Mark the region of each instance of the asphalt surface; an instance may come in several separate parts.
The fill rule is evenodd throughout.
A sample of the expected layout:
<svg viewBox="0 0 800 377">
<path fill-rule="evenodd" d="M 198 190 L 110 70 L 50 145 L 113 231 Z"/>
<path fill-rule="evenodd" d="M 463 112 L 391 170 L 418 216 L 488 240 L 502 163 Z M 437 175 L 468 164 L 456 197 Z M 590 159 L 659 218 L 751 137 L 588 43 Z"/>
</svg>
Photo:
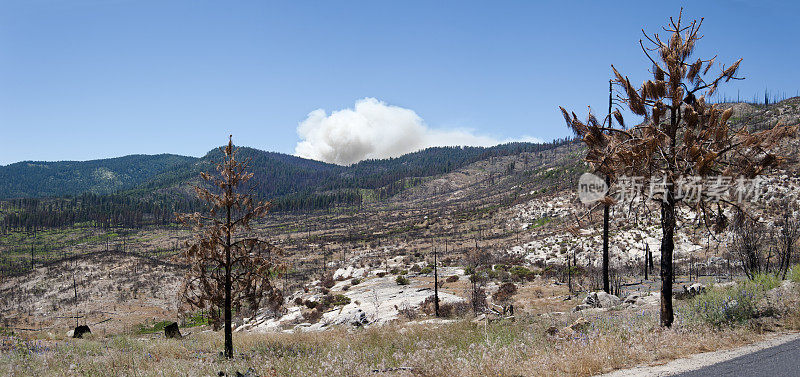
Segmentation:
<svg viewBox="0 0 800 377">
<path fill-rule="evenodd" d="M 676 376 L 687 377 L 732 376 L 758 377 L 762 376 L 777 377 L 800 376 L 800 338 L 777 346 L 765 349 L 693 371 L 680 374 Z"/>
</svg>

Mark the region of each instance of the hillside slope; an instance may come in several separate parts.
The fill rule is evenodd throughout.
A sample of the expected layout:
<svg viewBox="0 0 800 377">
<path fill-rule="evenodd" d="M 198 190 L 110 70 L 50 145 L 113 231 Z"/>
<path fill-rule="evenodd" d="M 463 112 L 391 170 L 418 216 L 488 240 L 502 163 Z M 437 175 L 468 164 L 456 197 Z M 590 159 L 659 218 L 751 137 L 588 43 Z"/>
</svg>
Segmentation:
<svg viewBox="0 0 800 377">
<path fill-rule="evenodd" d="M 275 203 L 287 209 L 319 209 L 331 204 L 318 198 L 322 194 L 338 193 L 337 201 L 352 205 L 363 200 L 356 190 L 383 190 L 378 195 L 385 198 L 404 190 L 410 185 L 405 179 L 436 176 L 492 156 L 499 156 L 552 149 L 560 142 L 539 144 L 525 143 L 511 143 L 487 148 L 479 147 L 435 147 L 390 159 L 365 161 L 349 166 L 341 166 L 279 153 L 263 151 L 241 146 L 240 157 L 250 159 L 250 171 L 254 173 L 253 188 L 258 196 L 271 199 L 288 197 Z M 222 159 L 221 151 L 214 149 L 201 158 L 186 157 L 173 155 L 135 155 L 117 158 L 79 162 L 22 162 L 0 167 L 0 181 L 9 183 L 0 187 L 0 199 L 73 196 L 85 193 L 108 194 L 123 191 L 133 194 L 145 195 L 158 191 L 183 192 L 187 184 L 197 182 L 200 171 L 213 171 L 213 162 Z"/>
<path fill-rule="evenodd" d="M 105 194 L 132 188 L 161 173 L 195 160 L 197 158 L 168 154 L 159 155 L 131 155 L 123 157 L 86 161 L 62 161 L 56 162 L 24 161 L 0 167 L 0 199 L 64 196 L 72 196 L 84 193 Z"/>
</svg>

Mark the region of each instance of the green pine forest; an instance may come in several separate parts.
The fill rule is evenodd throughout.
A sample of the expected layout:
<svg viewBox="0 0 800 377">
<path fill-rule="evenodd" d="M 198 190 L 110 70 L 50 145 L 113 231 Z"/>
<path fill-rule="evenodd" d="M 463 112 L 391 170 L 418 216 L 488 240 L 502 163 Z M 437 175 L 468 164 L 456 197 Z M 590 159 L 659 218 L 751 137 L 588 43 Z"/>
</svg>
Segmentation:
<svg viewBox="0 0 800 377">
<path fill-rule="evenodd" d="M 145 226 L 170 224 L 174 222 L 174 212 L 202 211 L 203 207 L 194 197 L 191 184 L 200 184 L 199 173 L 213 169 L 213 162 L 222 156 L 217 148 L 200 158 L 171 155 L 137 155 L 81 162 L 40 162 L 26 161 L 0 167 L 0 234 L 16 231 L 33 232 L 45 229 L 73 227 L 78 224 L 95 228 L 141 228 Z M 434 147 L 390 159 L 366 160 L 350 166 L 341 166 L 274 152 L 268 152 L 246 147 L 241 148 L 241 155 L 250 160 L 250 171 L 254 173 L 251 188 L 259 198 L 272 201 L 274 212 L 325 211 L 340 207 L 356 207 L 366 202 L 385 200 L 434 176 L 450 172 L 477 161 L 492 157 L 547 151 L 571 141 L 564 139 L 546 143 L 511 143 L 490 147 Z"/>
</svg>

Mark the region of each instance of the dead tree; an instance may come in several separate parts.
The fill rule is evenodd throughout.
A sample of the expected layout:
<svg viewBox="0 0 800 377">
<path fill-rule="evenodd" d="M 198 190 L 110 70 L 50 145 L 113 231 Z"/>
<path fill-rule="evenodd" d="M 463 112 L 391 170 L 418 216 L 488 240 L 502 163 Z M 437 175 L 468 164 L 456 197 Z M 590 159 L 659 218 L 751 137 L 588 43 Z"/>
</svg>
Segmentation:
<svg viewBox="0 0 800 377">
<path fill-rule="evenodd" d="M 233 358 L 232 323 L 233 310 L 241 314 L 244 307 L 254 313 L 264 301 L 272 308 L 277 308 L 282 302 L 280 291 L 272 283 L 272 279 L 285 271 L 284 266 L 278 263 L 275 257 L 281 254 L 279 248 L 251 234 L 250 221 L 266 216 L 270 206 L 270 202 L 255 202 L 251 192 L 242 187 L 254 176 L 247 171 L 250 160 L 237 160 L 237 151 L 229 138 L 229 144 L 221 149 L 224 158 L 216 165 L 216 174 L 200 173 L 206 185 L 193 187 L 198 197 L 210 206 L 208 213 L 177 214 L 178 221 L 193 227 L 195 234 L 194 240 L 187 242 L 184 256 L 190 266 L 181 288 L 182 311 L 189 307 L 209 310 L 214 328 L 220 328 L 219 308 L 223 310 L 222 323 L 225 335 L 225 357 Z"/>
<path fill-rule="evenodd" d="M 728 67 L 722 66 L 719 73 L 711 77 L 706 76 L 714 64 L 715 58 L 690 60 L 695 45 L 703 37 L 699 33 L 703 19 L 684 24 L 680 14 L 677 20 L 671 18 L 664 29 L 668 34 L 664 40 L 659 34 L 648 35 L 644 32 L 645 41 L 640 40 L 641 50 L 651 63 L 653 79 L 645 81 L 638 89 L 612 66 L 616 84 L 620 91 L 616 98 L 634 114 L 643 118 L 643 122 L 630 129 L 607 128 L 592 116 L 584 123 L 574 114 L 560 108 L 568 124 L 587 146 L 586 161 L 595 166 L 606 166 L 615 172 L 614 176 L 638 177 L 657 186 L 647 195 L 659 206 L 662 231 L 661 254 L 661 300 L 660 325 L 670 327 L 674 319 L 672 300 L 674 238 L 678 214 L 675 209 L 683 202 L 702 215 L 706 225 L 713 222 L 717 229 L 725 225 L 720 204 L 736 204 L 724 197 L 711 195 L 707 192 L 691 197 L 682 187 L 688 178 L 723 177 L 752 178 L 779 164 L 782 159 L 771 151 L 772 147 L 783 139 L 795 133 L 796 128 L 779 125 L 766 131 L 750 132 L 745 125 L 735 127 L 728 122 L 734 111 L 706 103 L 706 98 L 714 94 L 720 84 L 733 80 L 744 79 L 736 76 L 741 59 Z M 624 125 L 623 116 L 617 111 L 613 114 L 620 125 Z"/>
<path fill-rule="evenodd" d="M 737 211 L 732 226 L 732 241 L 731 248 L 734 253 L 741 262 L 743 271 L 750 280 L 757 274 L 764 271 L 764 261 L 761 254 L 761 249 L 765 239 L 763 227 L 754 220 L 748 217 L 741 211 Z"/>
<path fill-rule="evenodd" d="M 779 265 L 777 271 L 778 276 L 785 280 L 791 261 L 795 244 L 800 236 L 800 221 L 797 216 L 797 206 L 796 202 L 788 200 L 783 200 L 778 203 L 779 211 L 779 217 L 776 223 L 777 228 L 778 252 L 778 261 Z"/>
</svg>

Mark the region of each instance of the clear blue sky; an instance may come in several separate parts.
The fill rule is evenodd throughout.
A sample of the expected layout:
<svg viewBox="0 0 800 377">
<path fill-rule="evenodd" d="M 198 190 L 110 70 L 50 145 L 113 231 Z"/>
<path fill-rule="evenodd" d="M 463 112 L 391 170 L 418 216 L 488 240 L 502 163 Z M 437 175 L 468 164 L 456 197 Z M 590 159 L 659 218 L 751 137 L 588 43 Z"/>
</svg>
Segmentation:
<svg viewBox="0 0 800 377">
<path fill-rule="evenodd" d="M 569 135 L 556 106 L 563 105 L 584 114 L 587 104 L 604 114 L 611 63 L 638 83 L 645 78 L 648 66 L 639 49 L 640 28 L 656 32 L 683 5 L 687 17 L 706 17 L 704 35 L 697 51 L 701 56 L 719 54 L 719 63 L 744 58 L 741 73 L 748 78 L 722 89 L 730 96 L 763 97 L 764 88 L 794 96 L 800 88 L 800 30 L 797 26 L 800 8 L 795 1 L 689 1 L 685 2 L 529 1 L 510 2 L 492 1 L 289 1 L 285 2 L 249 1 L 0 0 L 0 165 L 23 160 L 82 160 L 135 154 L 174 153 L 199 157 L 233 133 L 237 144 L 292 154 L 299 139 L 295 128 L 311 111 L 321 108 L 330 111 L 351 107 L 357 99 L 370 97 L 413 110 L 432 128 L 465 128 L 503 140 L 527 135 L 547 140 Z"/>
</svg>

